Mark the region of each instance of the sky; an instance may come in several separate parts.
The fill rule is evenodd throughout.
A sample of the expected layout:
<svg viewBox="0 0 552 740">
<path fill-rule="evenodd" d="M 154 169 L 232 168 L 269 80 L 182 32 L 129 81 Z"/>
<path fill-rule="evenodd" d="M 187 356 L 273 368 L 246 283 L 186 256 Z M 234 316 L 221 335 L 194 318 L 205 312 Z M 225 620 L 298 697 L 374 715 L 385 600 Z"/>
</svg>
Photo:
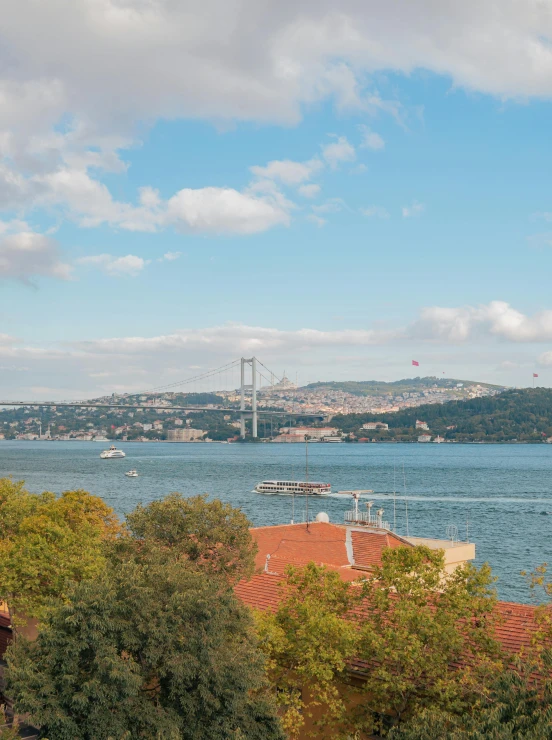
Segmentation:
<svg viewBox="0 0 552 740">
<path fill-rule="evenodd" d="M 252 354 L 274 371 L 304 383 L 322 380 L 395 380 L 419 373 L 519 386 L 552 384 L 552 145 L 552 0 L 393 0 L 98 0 L 4 0 L 0 40 L 0 400 L 67 400 L 143 390 L 179 381 Z"/>
</svg>

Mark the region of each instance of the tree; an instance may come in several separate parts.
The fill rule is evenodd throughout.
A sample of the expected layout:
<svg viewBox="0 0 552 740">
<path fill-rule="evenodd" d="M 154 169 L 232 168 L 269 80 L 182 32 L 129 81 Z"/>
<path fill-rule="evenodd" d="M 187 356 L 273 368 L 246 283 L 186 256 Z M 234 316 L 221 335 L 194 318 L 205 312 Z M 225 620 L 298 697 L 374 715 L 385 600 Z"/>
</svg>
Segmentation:
<svg viewBox="0 0 552 740">
<path fill-rule="evenodd" d="M 236 582 L 242 578 L 251 575 L 254 569 L 256 546 L 249 531 L 250 523 L 242 511 L 218 500 L 208 501 L 206 495 L 184 498 L 181 494 L 173 493 L 163 499 L 144 506 L 139 505 L 126 519 L 135 543 L 166 552 L 167 557 L 177 559 L 184 558 L 205 572 L 223 574 L 232 582 Z"/>
<path fill-rule="evenodd" d="M 523 662 L 517 658 L 516 667 L 503 671 L 492 685 L 489 692 L 480 698 L 469 710 L 459 715 L 443 712 L 436 709 L 425 711 L 400 727 L 390 731 L 389 740 L 433 740 L 437 737 L 443 740 L 546 740 L 552 738 L 552 695 L 549 681 L 539 683 L 535 678 L 535 664 Z"/>
<path fill-rule="evenodd" d="M 386 549 L 383 553 L 381 566 L 376 567 L 363 584 L 364 597 L 358 655 L 367 665 L 364 687 L 365 699 L 358 709 L 358 727 L 368 731 L 385 734 L 389 727 L 397 724 L 428 707 L 436 707 L 458 713 L 474 699 L 496 669 L 501 666 L 501 651 L 494 637 L 494 608 L 496 599 L 489 567 L 485 565 L 479 569 L 469 564 L 459 567 L 451 574 L 445 572 L 443 552 L 421 547 Z"/>
<path fill-rule="evenodd" d="M 97 575 L 105 567 L 104 543 L 117 537 L 121 530 L 121 526 L 112 510 L 101 499 L 81 490 L 64 492 L 59 497 L 52 493 L 30 494 L 22 482 L 16 483 L 8 479 L 0 479 L 0 600 L 6 601 L 12 614 L 40 619 L 54 599 L 64 598 L 71 583 Z"/>
<path fill-rule="evenodd" d="M 7 685 L 18 712 L 27 714 L 49 740 L 118 740 L 140 738 L 164 740 L 284 740 L 280 725 L 265 692 L 263 656 L 257 647 L 252 618 L 234 596 L 226 580 L 218 576 L 208 577 L 188 562 L 159 562 L 153 557 L 139 563 L 130 560 L 114 562 L 102 577 L 76 584 L 65 602 L 48 614 L 35 642 L 21 640 L 7 649 Z"/>
<path fill-rule="evenodd" d="M 357 631 L 353 622 L 345 618 L 357 600 L 354 588 L 350 583 L 342 581 L 338 573 L 311 563 L 303 569 L 288 568 L 282 599 L 275 612 L 257 613 L 257 619 L 261 645 L 267 654 L 270 681 L 277 691 L 277 700 L 284 713 L 282 723 L 290 738 L 295 738 L 304 728 L 306 719 L 311 721 L 315 715 L 322 715 L 318 723 L 335 738 L 342 728 L 346 707 L 346 693 L 344 689 L 344 675 L 348 661 L 354 654 L 357 638 Z"/>
</svg>

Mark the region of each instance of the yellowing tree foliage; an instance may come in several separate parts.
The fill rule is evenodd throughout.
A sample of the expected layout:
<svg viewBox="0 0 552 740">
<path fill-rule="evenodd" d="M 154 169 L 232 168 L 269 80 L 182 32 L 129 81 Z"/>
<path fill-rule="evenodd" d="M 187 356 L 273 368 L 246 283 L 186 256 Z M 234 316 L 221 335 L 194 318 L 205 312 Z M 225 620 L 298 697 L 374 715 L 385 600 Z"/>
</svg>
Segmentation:
<svg viewBox="0 0 552 740">
<path fill-rule="evenodd" d="M 105 564 L 103 545 L 105 541 L 117 537 L 122 527 L 113 511 L 101 499 L 81 490 L 63 492 L 59 497 L 52 493 L 31 494 L 24 487 L 23 482 L 14 482 L 10 479 L 0 479 L 0 601 L 6 602 L 17 626 L 17 617 L 41 618 L 53 601 L 65 597 L 70 584 L 99 575 Z"/>
</svg>

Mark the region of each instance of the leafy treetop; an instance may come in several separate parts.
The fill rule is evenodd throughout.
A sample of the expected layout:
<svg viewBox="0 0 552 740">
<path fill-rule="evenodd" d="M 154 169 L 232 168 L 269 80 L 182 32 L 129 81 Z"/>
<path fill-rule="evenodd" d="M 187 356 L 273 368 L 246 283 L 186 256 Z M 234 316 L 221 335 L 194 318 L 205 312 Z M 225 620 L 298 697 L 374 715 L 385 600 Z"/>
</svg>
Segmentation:
<svg viewBox="0 0 552 740">
<path fill-rule="evenodd" d="M 12 614 L 40 618 L 53 600 L 66 597 L 68 587 L 72 582 L 95 576 L 105 567 L 104 543 L 117 537 L 121 531 L 121 526 L 115 514 L 101 499 L 81 490 L 63 492 L 59 497 L 52 493 L 32 494 L 25 489 L 23 483 L 0 478 L 0 599 L 6 602 Z"/>
<path fill-rule="evenodd" d="M 156 548 L 174 559 L 184 558 L 204 571 L 223 575 L 234 582 L 253 573 L 256 547 L 249 530 L 250 523 L 243 512 L 217 499 L 210 501 L 203 495 L 187 498 L 176 492 L 161 500 L 152 502 L 146 506 L 139 505 L 127 518 L 128 527 L 135 540 L 144 544 L 146 548 Z"/>
</svg>

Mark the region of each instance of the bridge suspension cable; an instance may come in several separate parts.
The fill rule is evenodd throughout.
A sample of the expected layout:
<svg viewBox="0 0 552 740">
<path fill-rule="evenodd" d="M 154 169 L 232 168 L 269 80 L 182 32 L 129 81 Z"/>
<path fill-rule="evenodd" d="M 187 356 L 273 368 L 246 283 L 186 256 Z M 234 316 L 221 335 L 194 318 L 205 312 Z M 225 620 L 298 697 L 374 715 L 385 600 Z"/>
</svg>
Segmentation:
<svg viewBox="0 0 552 740">
<path fill-rule="evenodd" d="M 169 389 L 206 379 L 220 373 L 227 371 L 240 365 L 240 358 L 218 368 L 211 370 L 205 372 L 189 378 L 169 384 L 133 393 L 128 395 L 138 395 L 165 391 Z"/>
</svg>

